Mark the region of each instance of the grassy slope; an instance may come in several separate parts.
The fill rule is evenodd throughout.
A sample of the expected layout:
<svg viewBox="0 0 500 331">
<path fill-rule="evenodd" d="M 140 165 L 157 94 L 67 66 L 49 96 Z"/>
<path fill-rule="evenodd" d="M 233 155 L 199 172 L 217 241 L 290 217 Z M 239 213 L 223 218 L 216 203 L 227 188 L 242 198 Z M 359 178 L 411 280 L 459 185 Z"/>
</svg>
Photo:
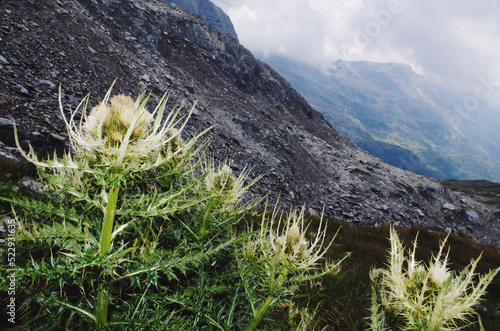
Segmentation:
<svg viewBox="0 0 500 331">
<path fill-rule="evenodd" d="M 485 180 L 441 180 L 442 185 L 451 190 L 465 193 L 475 200 L 486 204 L 491 205 L 500 206 L 500 184 L 492 182 Z"/>
</svg>

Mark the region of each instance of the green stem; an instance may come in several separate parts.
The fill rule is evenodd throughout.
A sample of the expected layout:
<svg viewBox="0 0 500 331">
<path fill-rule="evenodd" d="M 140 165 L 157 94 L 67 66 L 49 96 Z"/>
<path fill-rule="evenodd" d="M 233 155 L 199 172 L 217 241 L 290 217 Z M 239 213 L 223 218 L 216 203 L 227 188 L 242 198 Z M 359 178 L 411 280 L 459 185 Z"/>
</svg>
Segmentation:
<svg viewBox="0 0 500 331">
<path fill-rule="evenodd" d="M 111 244 L 113 226 L 119 190 L 119 186 L 117 185 L 110 189 L 108 196 L 108 203 L 105 208 L 99 250 L 99 254 L 102 256 L 107 252 Z M 107 326 L 107 316 L 108 312 L 109 296 L 106 290 L 107 282 L 103 280 L 97 295 L 96 318 L 96 325 L 101 326 Z"/>
<path fill-rule="evenodd" d="M 254 317 L 252 321 L 246 330 L 251 331 L 255 330 L 258 324 L 265 314 L 276 300 L 273 296 L 269 296 L 268 297 L 257 313 Z"/>
<path fill-rule="evenodd" d="M 103 290 L 99 290 L 97 297 L 96 318 L 96 325 L 101 326 L 106 326 L 107 324 L 108 305 L 109 301 L 109 297 L 107 293 Z"/>
<path fill-rule="evenodd" d="M 99 251 L 100 255 L 104 255 L 109 248 L 111 243 L 111 238 L 113 227 L 115 213 L 117 202 L 119 190 L 119 185 L 110 189 L 108 197 L 108 203 L 105 209 L 101 235 Z"/>
<path fill-rule="evenodd" d="M 275 256 L 272 261 L 271 266 L 271 271 L 269 274 L 269 283 L 270 281 L 269 293 L 273 294 L 275 289 L 276 268 L 276 265 L 278 257 L 276 256 Z"/>
</svg>

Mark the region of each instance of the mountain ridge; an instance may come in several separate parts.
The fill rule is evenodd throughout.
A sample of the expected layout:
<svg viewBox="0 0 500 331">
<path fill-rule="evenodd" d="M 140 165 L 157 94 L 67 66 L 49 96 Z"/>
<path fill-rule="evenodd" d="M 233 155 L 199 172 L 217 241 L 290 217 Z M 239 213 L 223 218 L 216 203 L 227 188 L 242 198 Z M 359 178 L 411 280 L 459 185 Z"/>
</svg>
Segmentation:
<svg viewBox="0 0 500 331">
<path fill-rule="evenodd" d="M 208 0 L 163 0 L 167 3 L 172 3 L 194 14 L 199 16 L 210 24 L 222 31 L 230 34 L 238 40 L 238 37 L 235 30 L 231 20 L 224 12 L 224 11 Z"/>
<path fill-rule="evenodd" d="M 378 63 L 366 61 L 337 61 L 331 65 L 313 66 L 281 57 L 268 57 L 268 63 L 281 74 L 318 110 L 323 113 L 332 125 L 367 151 L 393 165 L 439 179 L 447 178 L 470 179 L 483 178 L 494 181 L 500 181 L 500 171 L 497 166 L 500 161 L 500 147 L 493 124 L 500 121 L 494 110 L 483 103 L 474 115 L 459 109 L 471 98 L 471 94 L 454 90 L 415 73 L 409 65 L 390 63 Z"/>
<path fill-rule="evenodd" d="M 336 217 L 346 223 L 366 225 L 394 224 L 408 227 L 416 225 L 436 230 L 470 234 L 483 243 L 500 244 L 500 211 L 447 190 L 435 180 L 390 166 L 357 147 L 353 142 L 342 136 L 279 75 L 268 65 L 259 61 L 233 37 L 216 29 L 198 17 L 158 0 L 21 0 L 15 3 L 5 2 L 0 4 L 1 83 L 0 88 L 0 155 L 2 160 L 21 159 L 15 148 L 12 124 L 16 122 L 22 147 L 26 149 L 29 142 L 40 153 L 64 149 L 67 136 L 58 108 L 58 85 L 62 87 L 62 102 L 65 109 L 74 108 L 86 93 L 90 93 L 90 104 L 94 105 L 104 96 L 112 81 L 118 77 L 113 92 L 135 95 L 144 90 L 151 91 L 151 101 L 158 100 L 165 91 L 171 92 L 169 105 L 184 104 L 187 109 L 199 98 L 186 132 L 189 136 L 211 127 L 206 136 L 209 141 L 207 153 L 220 161 L 228 159 L 234 172 L 239 173 L 247 166 L 253 168 L 251 176 L 264 175 L 249 191 L 249 197 L 266 194 L 271 205 L 279 198 L 283 208 L 305 205 L 309 214 L 319 214 L 323 209 L 325 216 Z M 471 217 L 466 211 L 474 211 L 479 218 Z"/>
</svg>

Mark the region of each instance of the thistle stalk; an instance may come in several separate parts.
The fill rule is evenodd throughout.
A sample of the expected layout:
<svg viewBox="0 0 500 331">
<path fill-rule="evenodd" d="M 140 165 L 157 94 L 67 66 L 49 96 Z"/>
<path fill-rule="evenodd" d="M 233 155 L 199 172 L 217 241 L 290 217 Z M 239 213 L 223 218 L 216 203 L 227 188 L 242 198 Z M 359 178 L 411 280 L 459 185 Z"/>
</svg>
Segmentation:
<svg viewBox="0 0 500 331">
<path fill-rule="evenodd" d="M 107 317 L 108 311 L 109 297 L 106 291 L 100 289 L 97 295 L 96 317 L 96 325 L 101 326 L 106 326 L 107 324 Z"/>
<path fill-rule="evenodd" d="M 167 216 L 179 210 L 190 209 L 198 202 L 209 201 L 204 212 L 198 240 L 207 240 L 210 231 L 213 211 L 221 213 L 236 210 L 242 195 L 250 185 L 245 186 L 246 171 L 236 179 L 232 177 L 230 167 L 226 165 L 219 171 L 212 171 L 215 182 L 206 192 L 194 192 L 203 179 L 196 179 L 194 174 L 201 165 L 199 161 L 191 162 L 203 145 L 195 147 L 196 142 L 203 132 L 185 141 L 180 137 L 194 108 L 181 116 L 182 106 L 173 108 L 168 114 L 164 113 L 169 94 L 163 96 L 154 110 L 150 113 L 146 107 L 149 96 L 144 91 L 135 99 L 125 95 L 111 96 L 112 86 L 102 101 L 88 112 L 89 96 L 85 97 L 78 107 L 67 116 L 63 108 L 61 87 L 59 95 L 60 111 L 68 132 L 70 151 L 63 155 L 41 160 L 30 145 L 29 152 L 22 151 L 15 127 L 15 141 L 22 155 L 38 167 L 44 169 L 43 176 L 47 181 L 48 188 L 60 193 L 57 200 L 62 206 L 56 213 L 72 223 L 54 221 L 52 225 L 36 224 L 28 235 L 58 246 L 61 255 L 51 256 L 50 265 L 42 259 L 41 264 L 60 274 L 62 269 L 71 278 L 61 277 L 59 298 L 55 301 L 61 308 L 46 300 L 42 304 L 42 309 L 50 311 L 57 309 L 57 315 L 46 314 L 46 325 L 56 325 L 64 309 L 72 309 L 75 320 L 91 319 L 97 330 L 106 327 L 114 320 L 113 311 L 122 309 L 114 306 L 108 317 L 109 302 L 122 302 L 114 297 L 122 294 L 113 290 L 111 282 L 119 276 L 119 271 L 139 267 L 121 278 L 134 278 L 139 274 L 150 272 L 143 265 L 158 264 L 157 269 L 170 268 L 168 251 L 171 247 L 159 244 L 162 225 L 153 225 L 153 217 L 163 216 L 166 221 Z M 208 252 L 194 253 L 188 252 L 181 260 L 179 268 L 182 272 L 189 269 L 187 261 L 201 261 L 202 253 L 207 256 L 230 244 L 232 240 L 225 244 L 211 249 L 212 242 L 207 242 Z M 76 284 L 83 291 L 90 290 L 84 297 L 66 293 L 66 284 Z M 138 316 L 143 303 L 148 301 L 145 290 L 131 317 L 127 316 L 131 321 Z M 77 202 L 66 215 L 64 208 L 73 200 Z M 133 222 L 130 217 L 144 217 L 144 222 Z M 114 225 L 115 214 L 119 214 L 118 222 L 123 224 Z M 112 241 L 120 239 L 120 244 L 115 248 Z M 45 210 L 55 214 L 51 204 Z M 208 200 L 197 193 L 210 194 Z M 134 228 L 130 231 L 122 231 L 127 227 Z M 95 217 L 94 211 L 103 216 Z M 173 273 L 164 272 L 169 278 Z M 34 268 L 39 267 L 32 259 Z M 55 261 L 63 264 L 56 267 Z M 65 327 L 72 322 L 70 317 Z M 78 213 L 83 209 L 82 218 Z M 132 282 L 131 289 L 137 286 Z"/>
<path fill-rule="evenodd" d="M 297 290 L 296 286 L 302 282 L 319 278 L 327 274 L 334 274 L 339 270 L 339 266 L 343 259 L 335 263 L 327 262 L 322 268 L 319 263 L 334 241 L 325 244 L 326 236 L 326 225 L 321 221 L 311 241 L 305 238 L 309 225 L 304 225 L 305 217 L 304 207 L 301 211 L 293 210 L 287 215 L 280 213 L 279 209 L 275 207 L 270 220 L 264 212 L 260 231 L 255 233 L 242 247 L 242 264 L 247 264 L 248 268 L 242 268 L 241 276 L 243 280 L 246 292 L 252 305 L 252 315 L 247 330 L 254 330 L 267 312 L 279 301 L 292 294 Z M 258 309 L 254 309 L 254 302 L 262 302 Z"/>
<path fill-rule="evenodd" d="M 119 190 L 119 184 L 111 188 L 108 195 L 108 203 L 105 207 L 99 249 L 99 254 L 102 256 L 107 252 L 111 244 L 113 225 Z M 108 311 L 109 297 L 106 291 L 100 288 L 97 295 L 96 318 L 96 324 L 104 326 L 107 325 L 107 315 Z M 102 287 L 107 287 L 107 283 L 104 279 Z"/>
<path fill-rule="evenodd" d="M 108 195 L 108 203 L 105 208 L 104 212 L 104 216 L 101 234 L 99 250 L 99 254 L 102 256 L 109 249 L 111 242 L 112 233 L 115 213 L 118 197 L 119 189 L 118 185 L 111 188 Z"/>
<path fill-rule="evenodd" d="M 272 295 L 268 296 L 266 300 L 255 315 L 252 321 L 246 330 L 251 331 L 255 330 L 258 324 L 265 314 L 274 303 L 277 299 L 276 299 Z"/>
<path fill-rule="evenodd" d="M 213 201 L 211 199 L 208 203 L 208 205 L 204 214 L 202 220 L 201 228 L 200 229 L 198 239 L 199 241 L 203 241 L 207 235 L 208 233 L 208 224 L 207 226 L 208 219 L 212 210 L 213 205 Z"/>
</svg>

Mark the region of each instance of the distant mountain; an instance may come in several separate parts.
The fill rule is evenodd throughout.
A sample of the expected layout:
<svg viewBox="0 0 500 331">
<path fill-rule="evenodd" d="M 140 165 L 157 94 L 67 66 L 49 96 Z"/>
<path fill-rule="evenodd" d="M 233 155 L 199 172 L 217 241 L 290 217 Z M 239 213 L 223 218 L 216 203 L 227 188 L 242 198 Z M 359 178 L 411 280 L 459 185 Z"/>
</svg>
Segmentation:
<svg viewBox="0 0 500 331">
<path fill-rule="evenodd" d="M 167 3 L 172 3 L 200 17 L 213 26 L 222 31 L 228 33 L 232 35 L 237 39 L 238 39 L 236 32 L 232 23 L 230 19 L 224 12 L 224 11 L 208 0 L 162 0 Z"/>
<path fill-rule="evenodd" d="M 474 98 L 474 93 L 468 94 L 460 93 L 415 73 L 409 65 L 363 62 L 352 62 L 338 61 L 328 66 L 313 66 L 280 57 L 265 58 L 268 63 L 284 77 L 342 134 L 353 140 L 357 145 L 392 165 L 436 178 L 475 179 L 480 178 L 500 182 L 500 111 L 485 104 L 472 104 L 480 100 Z"/>
</svg>

